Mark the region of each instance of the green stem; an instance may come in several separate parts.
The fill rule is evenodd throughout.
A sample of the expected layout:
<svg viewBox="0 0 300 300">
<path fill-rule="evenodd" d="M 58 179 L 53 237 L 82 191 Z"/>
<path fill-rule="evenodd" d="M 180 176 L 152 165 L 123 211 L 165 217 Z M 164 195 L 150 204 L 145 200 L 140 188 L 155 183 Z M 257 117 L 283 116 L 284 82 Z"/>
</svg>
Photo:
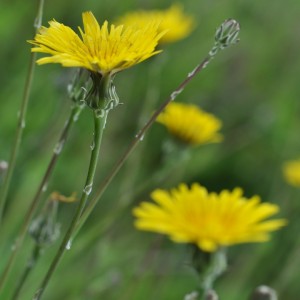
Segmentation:
<svg viewBox="0 0 300 300">
<path fill-rule="evenodd" d="M 22 275 L 15 291 L 11 299 L 12 300 L 17 300 L 19 297 L 21 290 L 29 275 L 35 266 L 37 262 L 40 257 L 41 252 L 41 248 L 40 245 L 36 244 L 32 252 L 32 255 L 30 259 L 27 263 L 26 267 Z"/>
<path fill-rule="evenodd" d="M 135 186 L 134 191 L 127 190 L 123 192 L 124 196 L 121 195 L 119 200 L 117 204 L 115 203 L 114 207 L 113 212 L 104 216 L 97 224 L 97 228 L 93 228 L 92 238 L 85 243 L 88 245 L 92 245 L 95 238 L 100 236 L 105 233 L 106 229 L 107 231 L 113 223 L 113 221 L 118 219 L 124 211 L 131 203 L 130 199 L 134 199 L 143 192 L 150 192 L 147 190 L 151 187 L 155 186 L 159 183 L 164 182 L 169 179 L 171 174 L 176 174 L 173 172 L 180 169 L 184 166 L 182 162 L 186 162 L 186 157 L 178 153 L 176 165 L 175 167 L 173 163 L 168 163 L 161 169 L 151 177 L 146 180 Z"/>
<path fill-rule="evenodd" d="M 212 291 L 213 285 L 214 283 L 217 278 L 224 273 L 227 267 L 227 259 L 225 251 L 225 249 L 220 249 L 214 253 L 213 256 L 211 270 L 206 274 L 202 285 L 204 292 L 206 296 L 211 289 Z"/>
<path fill-rule="evenodd" d="M 143 138 L 148 129 L 152 126 L 158 116 L 171 101 L 175 100 L 177 96 L 181 93 L 189 82 L 201 71 L 206 67 L 213 57 L 209 55 L 193 70 L 188 75 L 160 106 L 152 115 L 138 133 L 130 144 L 125 152 L 121 157 L 116 163 L 109 174 L 106 177 L 100 186 L 97 192 L 95 197 L 91 199 L 91 200 L 85 209 L 77 224 L 72 238 L 74 238 L 77 234 L 91 213 L 98 202 L 101 198 L 106 189 L 114 178 L 130 155 L 134 150 L 138 144 Z"/>
<path fill-rule="evenodd" d="M 1 290 L 8 276 L 13 265 L 17 255 L 21 248 L 23 241 L 28 229 L 31 220 L 35 212 L 39 202 L 40 197 L 42 194 L 47 184 L 56 164 L 57 160 L 64 145 L 70 130 L 72 124 L 77 120 L 78 116 L 82 109 L 82 107 L 78 106 L 74 106 L 71 111 L 70 115 L 66 123 L 58 141 L 53 152 L 52 157 L 50 161 L 36 193 L 28 209 L 21 227 L 14 244 L 11 248 L 11 253 L 9 259 L 3 272 L 0 278 L 0 290 Z"/>
<path fill-rule="evenodd" d="M 81 198 L 75 214 L 69 227 L 59 248 L 40 286 L 37 290 L 34 296 L 33 300 L 40 300 L 49 282 L 64 254 L 66 250 L 70 249 L 72 241 L 71 238 L 76 225 L 79 219 L 86 204 L 88 197 L 92 191 L 94 176 L 98 160 L 101 143 L 103 132 L 105 125 L 108 112 L 107 110 L 103 110 L 104 114 L 100 118 L 96 111 L 94 111 L 94 141 L 93 143 L 88 172 L 85 184 Z"/>
<path fill-rule="evenodd" d="M 36 53 L 31 53 L 30 62 L 25 84 L 18 120 L 17 128 L 12 148 L 10 157 L 7 171 L 5 175 L 3 184 L 2 188 L 0 192 L 0 224 L 1 224 L 6 201 L 8 192 L 15 167 L 17 157 L 22 139 L 23 131 L 25 127 L 25 121 L 27 109 L 32 83 L 34 71 L 35 67 Z M 39 0 L 38 10 L 34 25 L 37 31 L 41 25 L 43 12 L 44 0 Z"/>
</svg>

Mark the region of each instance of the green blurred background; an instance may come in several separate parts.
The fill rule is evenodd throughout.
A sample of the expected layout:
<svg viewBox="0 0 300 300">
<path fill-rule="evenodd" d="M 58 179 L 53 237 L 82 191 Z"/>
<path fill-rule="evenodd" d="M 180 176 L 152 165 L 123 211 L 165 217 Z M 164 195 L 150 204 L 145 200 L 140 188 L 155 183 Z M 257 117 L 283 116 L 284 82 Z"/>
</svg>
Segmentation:
<svg viewBox="0 0 300 300">
<path fill-rule="evenodd" d="M 124 300 L 157 299 L 168 300 L 181 299 L 197 286 L 197 279 L 190 266 L 190 252 L 186 246 L 173 244 L 166 238 L 153 234 L 135 231 L 130 209 L 140 201 L 147 199 L 150 191 L 159 187 L 167 188 L 175 186 L 180 182 L 199 182 L 212 191 L 242 186 L 247 196 L 258 194 L 264 200 L 279 204 L 282 208 L 281 215 L 289 220 L 289 226 L 274 234 L 271 243 L 234 246 L 229 250 L 229 267 L 227 273 L 217 280 L 216 288 L 222 300 L 246 300 L 254 288 L 261 284 L 268 284 L 277 290 L 281 300 L 296 300 L 300 298 L 300 245 L 299 190 L 288 186 L 283 180 L 281 168 L 284 161 L 299 157 L 300 141 L 299 137 L 300 119 L 299 85 L 300 63 L 298 56 L 300 45 L 299 18 L 300 4 L 295 0 L 278 1 L 247 1 L 187 0 L 182 3 L 187 13 L 195 17 L 197 26 L 190 36 L 185 39 L 163 47 L 163 53 L 118 75 L 115 82 L 122 105 L 110 113 L 102 148 L 102 159 L 97 173 L 96 186 L 102 180 L 137 132 L 140 117 L 146 98 L 153 94 L 157 103 L 162 102 L 206 54 L 212 45 L 216 27 L 226 18 L 234 18 L 241 23 L 240 43 L 220 53 L 202 73 L 196 77 L 179 97 L 178 101 L 195 103 L 223 120 L 223 143 L 197 147 L 190 150 L 188 160 L 169 160 L 168 169 L 160 176 L 165 161 L 164 146 L 169 134 L 156 123 L 147 134 L 139 147 L 115 179 L 60 265 L 45 294 L 45 299 L 120 299 Z M 0 266 L 4 265 L 16 232 L 46 167 L 56 140 L 70 109 L 66 86 L 72 76 L 72 71 L 55 64 L 36 67 L 21 152 L 18 159 L 1 234 L 6 240 L 0 244 L 2 258 Z M 25 41 L 34 37 L 33 21 L 36 15 L 37 1 L 0 0 L 0 55 L 1 59 L 0 160 L 7 160 L 12 143 L 30 55 L 30 45 Z M 73 129 L 48 188 L 49 194 L 55 189 L 66 195 L 81 191 L 87 169 L 93 123 L 90 110 L 86 109 Z M 146 1 L 88 0 L 84 1 L 58 0 L 45 1 L 43 25 L 53 18 L 74 28 L 81 24 L 81 12 L 92 10 L 99 22 L 112 21 L 129 10 L 167 8 L 174 2 L 164 0 Z M 31 275 L 20 299 L 30 299 L 57 247 L 58 243 L 46 251 L 36 269 Z M 32 241 L 27 239 L 2 299 L 9 298 L 32 247 Z M 61 204 L 59 218 L 64 231 L 77 205 Z"/>
</svg>

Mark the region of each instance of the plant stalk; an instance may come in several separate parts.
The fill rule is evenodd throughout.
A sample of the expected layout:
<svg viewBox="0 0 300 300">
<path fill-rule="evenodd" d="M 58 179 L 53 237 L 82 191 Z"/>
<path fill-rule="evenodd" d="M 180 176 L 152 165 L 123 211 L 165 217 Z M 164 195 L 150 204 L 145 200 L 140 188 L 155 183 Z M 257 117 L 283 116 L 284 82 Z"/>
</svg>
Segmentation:
<svg viewBox="0 0 300 300">
<path fill-rule="evenodd" d="M 21 142 L 24 128 L 25 128 L 25 122 L 30 93 L 32 84 L 35 66 L 36 54 L 32 52 L 30 57 L 30 61 L 23 94 L 22 100 L 18 117 L 17 129 L 13 143 L 7 170 L 4 178 L 3 185 L 0 192 L 0 225 L 3 218 L 4 210 L 11 181 L 14 170 L 15 169 L 16 161 L 20 147 Z M 34 24 L 37 32 L 41 25 L 42 21 L 43 10 L 44 4 L 44 0 L 39 0 L 37 16 L 36 17 Z"/>
<path fill-rule="evenodd" d="M 12 300 L 16 300 L 19 298 L 21 290 L 29 275 L 35 266 L 37 262 L 40 257 L 41 251 L 42 250 L 40 245 L 36 244 L 32 252 L 32 255 L 26 266 L 26 267 L 22 275 L 15 291 L 11 299 Z"/>
<path fill-rule="evenodd" d="M 69 250 L 71 246 L 72 240 L 71 238 L 76 225 L 79 219 L 86 204 L 88 198 L 92 190 L 95 172 L 99 156 L 100 149 L 102 137 L 105 125 L 108 112 L 107 110 L 104 110 L 104 114 L 100 118 L 96 111 L 94 111 L 94 138 L 90 160 L 88 172 L 85 184 L 80 201 L 75 214 L 69 227 L 59 248 L 40 286 L 37 290 L 34 296 L 33 300 L 40 300 L 49 282 L 64 254 L 66 250 Z"/>
<path fill-rule="evenodd" d="M 47 184 L 56 164 L 58 158 L 64 145 L 72 125 L 77 119 L 78 115 L 81 111 L 82 107 L 78 106 L 74 106 L 71 111 L 70 115 L 66 123 L 58 141 L 53 152 L 53 154 L 48 166 L 39 186 L 33 199 L 28 209 L 21 227 L 14 244 L 11 248 L 11 253 L 9 259 L 3 272 L 0 278 L 0 290 L 1 290 L 8 276 L 13 265 L 17 255 L 21 249 L 22 244 L 33 216 L 39 203 L 40 196 L 41 196 Z"/>
</svg>

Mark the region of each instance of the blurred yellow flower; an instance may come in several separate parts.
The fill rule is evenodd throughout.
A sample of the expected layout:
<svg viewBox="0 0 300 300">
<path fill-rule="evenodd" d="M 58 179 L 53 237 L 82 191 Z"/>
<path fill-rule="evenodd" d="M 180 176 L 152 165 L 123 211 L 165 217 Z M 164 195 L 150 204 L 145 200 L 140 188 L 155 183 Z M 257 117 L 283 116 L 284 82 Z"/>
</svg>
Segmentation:
<svg viewBox="0 0 300 300">
<path fill-rule="evenodd" d="M 283 165 L 283 173 L 286 181 L 291 185 L 296 187 L 300 187 L 300 159 L 296 160 L 288 161 Z"/>
<path fill-rule="evenodd" d="M 239 243 L 254 242 L 266 242 L 269 238 L 269 232 L 276 230 L 286 224 L 285 219 L 265 220 L 279 211 L 279 207 L 273 204 L 261 202 L 259 196 L 254 196 L 249 199 L 243 197 L 241 189 L 236 188 L 232 191 L 223 190 L 221 193 L 208 193 L 206 189 L 198 184 L 193 184 L 190 189 L 186 184 L 182 184 L 176 189 L 169 191 L 157 189 L 152 192 L 151 197 L 156 203 L 143 202 L 132 211 L 136 218 L 135 225 L 138 229 L 143 230 L 156 232 L 169 235 L 174 242 L 183 243 L 194 243 L 202 250 L 208 252 L 214 252 L 220 247 L 227 246 Z"/>
<path fill-rule="evenodd" d="M 32 48 L 32 52 L 40 52 L 50 54 L 51 56 L 42 58 L 37 61 L 38 64 L 55 63 L 59 63 L 66 67 L 82 67 L 94 72 L 101 73 L 102 75 L 115 73 L 119 71 L 130 67 L 160 52 L 154 50 L 159 40 L 165 33 L 158 29 L 159 25 L 159 21 L 146 22 L 143 27 L 137 28 L 129 26 L 117 26 L 111 25 L 109 30 L 108 22 L 106 20 L 101 27 L 91 12 L 85 12 L 82 14 L 83 22 L 83 30 L 79 28 L 81 38 L 71 28 L 60 23 L 54 20 L 49 22 L 49 28 L 42 27 L 30 43 L 37 47 Z"/>
<path fill-rule="evenodd" d="M 159 43 L 167 43 L 174 42 L 178 40 L 182 39 L 189 35 L 195 26 L 195 22 L 193 17 L 185 14 L 184 13 L 182 5 L 178 4 L 174 4 L 169 8 L 165 10 L 141 10 L 128 13 L 122 17 L 117 21 L 118 24 L 133 25 L 131 26 L 144 27 L 148 23 L 154 20 L 160 20 L 159 32 L 163 32 L 167 30 L 166 34 L 160 39 Z"/>
<path fill-rule="evenodd" d="M 202 110 L 198 107 L 196 105 L 171 102 L 161 114 L 157 118 L 157 122 L 163 124 L 167 128 L 170 133 L 180 140 L 186 143 L 196 145 L 214 142 L 218 142 L 222 140 L 222 135 L 218 131 L 222 127 L 222 122 L 213 115 L 206 112 Z"/>
</svg>

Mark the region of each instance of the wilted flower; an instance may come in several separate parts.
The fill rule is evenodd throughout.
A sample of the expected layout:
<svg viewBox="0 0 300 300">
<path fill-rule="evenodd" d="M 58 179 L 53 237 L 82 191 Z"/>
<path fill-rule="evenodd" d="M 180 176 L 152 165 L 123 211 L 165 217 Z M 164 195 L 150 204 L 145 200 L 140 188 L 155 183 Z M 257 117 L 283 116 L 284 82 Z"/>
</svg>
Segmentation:
<svg viewBox="0 0 300 300">
<path fill-rule="evenodd" d="M 267 203 L 261 203 L 259 196 L 254 196 L 249 199 L 243 197 L 241 188 L 236 188 L 232 191 L 224 190 L 220 193 L 210 193 L 203 187 L 198 184 L 193 184 L 190 189 L 186 184 L 182 184 L 176 189 L 169 191 L 158 189 L 152 192 L 151 197 L 155 203 L 143 202 L 132 211 L 136 218 L 135 225 L 138 229 L 143 230 L 156 232 L 169 235 L 174 242 L 183 243 L 191 243 L 195 244 L 204 251 L 209 252 L 214 252 L 220 247 L 241 243 L 252 242 L 266 242 L 269 238 L 269 233 L 285 225 L 286 221 L 282 219 L 270 220 L 265 220 L 279 211 L 278 205 Z"/>
</svg>

